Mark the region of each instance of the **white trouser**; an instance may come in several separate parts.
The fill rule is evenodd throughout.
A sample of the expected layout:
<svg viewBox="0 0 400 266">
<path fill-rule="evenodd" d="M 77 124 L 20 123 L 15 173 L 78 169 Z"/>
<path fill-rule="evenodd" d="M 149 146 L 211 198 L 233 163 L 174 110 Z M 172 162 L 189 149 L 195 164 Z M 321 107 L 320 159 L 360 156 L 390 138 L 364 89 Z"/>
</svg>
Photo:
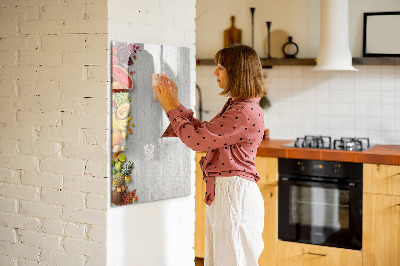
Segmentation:
<svg viewBox="0 0 400 266">
<path fill-rule="evenodd" d="M 233 176 L 229 177 L 215 177 L 215 196 L 214 200 L 210 206 L 206 205 L 205 216 L 206 234 L 205 255 L 204 266 L 258 266 L 258 259 L 264 248 L 264 243 L 262 238 L 262 234 L 264 226 L 264 201 L 258 185 L 254 182 L 245 179 L 238 176 Z"/>
</svg>

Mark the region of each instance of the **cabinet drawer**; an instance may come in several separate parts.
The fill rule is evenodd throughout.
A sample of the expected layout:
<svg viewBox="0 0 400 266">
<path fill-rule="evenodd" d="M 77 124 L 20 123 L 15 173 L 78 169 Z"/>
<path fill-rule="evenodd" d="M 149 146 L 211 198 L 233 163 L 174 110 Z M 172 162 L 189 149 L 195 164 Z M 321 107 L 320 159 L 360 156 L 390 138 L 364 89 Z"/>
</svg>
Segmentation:
<svg viewBox="0 0 400 266">
<path fill-rule="evenodd" d="M 315 266 L 322 266 L 320 265 L 329 266 L 362 266 L 362 252 L 355 250 L 337 248 L 314 245 L 282 241 L 278 241 L 277 264 L 279 266 Z"/>
<path fill-rule="evenodd" d="M 364 193 L 373 193 L 391 195 L 400 195 L 400 166 L 395 165 L 373 164 L 363 164 L 363 187 Z"/>
</svg>

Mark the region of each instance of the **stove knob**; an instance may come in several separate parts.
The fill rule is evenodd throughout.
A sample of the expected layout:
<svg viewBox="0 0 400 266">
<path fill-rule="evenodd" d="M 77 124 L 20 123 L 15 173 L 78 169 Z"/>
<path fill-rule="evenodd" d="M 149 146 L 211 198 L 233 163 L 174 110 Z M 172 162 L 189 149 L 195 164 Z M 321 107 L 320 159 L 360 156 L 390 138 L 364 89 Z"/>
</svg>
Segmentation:
<svg viewBox="0 0 400 266">
<path fill-rule="evenodd" d="M 305 169 L 305 165 L 302 163 L 304 162 L 298 161 L 298 164 L 300 171 L 304 171 Z"/>
<path fill-rule="evenodd" d="M 340 170 L 341 165 L 340 164 L 336 164 L 338 165 L 335 165 L 334 169 L 333 173 L 334 171 L 334 174 L 338 174 Z"/>
</svg>

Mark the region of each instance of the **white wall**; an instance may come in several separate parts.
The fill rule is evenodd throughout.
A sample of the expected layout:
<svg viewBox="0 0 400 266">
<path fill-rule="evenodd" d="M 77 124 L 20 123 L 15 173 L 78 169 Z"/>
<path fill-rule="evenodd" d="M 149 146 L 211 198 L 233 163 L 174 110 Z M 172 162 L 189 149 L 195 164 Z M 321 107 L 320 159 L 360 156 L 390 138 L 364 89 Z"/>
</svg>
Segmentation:
<svg viewBox="0 0 400 266">
<path fill-rule="evenodd" d="M 313 72 L 311 66 L 275 66 L 271 69 L 265 70 L 268 97 L 272 105 L 270 109 L 264 110 L 265 118 L 265 126 L 270 129 L 270 137 L 276 139 L 294 139 L 308 134 L 327 135 L 336 139 L 342 137 L 369 137 L 374 144 L 400 144 L 400 66 L 357 66 L 360 72 L 348 72 L 344 71 L 330 72 Z M 214 67 L 210 66 L 197 67 L 197 83 L 202 90 L 203 110 L 208 110 L 209 114 L 203 114 L 203 120 L 209 121 L 222 107 L 226 100 L 224 96 L 216 96 L 220 91 L 213 75 Z"/>
<path fill-rule="evenodd" d="M 194 225 L 195 217 L 194 213 L 195 177 L 195 169 L 194 152 L 192 152 L 192 165 L 188 166 L 192 168 L 192 176 L 188 176 L 192 181 L 192 196 L 112 208 L 108 209 L 108 247 L 107 251 L 108 265 L 146 265 L 150 266 L 169 265 L 173 266 L 180 265 L 185 266 L 194 264 Z M 109 46 L 111 40 L 142 43 L 184 46 L 191 48 L 191 75 L 195 81 L 195 49 L 194 45 L 195 39 L 195 0 L 188 1 L 184 0 L 138 1 L 114 0 L 108 2 L 109 18 L 108 28 L 109 32 Z M 192 102 L 192 107 L 195 101 L 194 96 Z M 194 82 L 191 88 L 194 92 Z"/>
<path fill-rule="evenodd" d="M 264 47 L 264 43 L 267 33 L 266 21 L 271 21 L 271 31 L 280 29 L 285 31 L 295 39 L 292 40 L 300 46 L 298 57 L 311 57 L 315 54 L 319 44 L 319 0 L 284 0 L 278 1 L 266 0 L 248 0 L 244 1 L 236 0 L 223 0 L 219 1 L 207 0 L 203 0 L 197 4 L 196 9 L 197 14 L 196 21 L 196 40 L 197 58 L 213 58 L 216 51 L 223 47 L 223 31 L 229 28 L 231 23 L 230 18 L 233 14 L 235 17 L 235 27 L 242 30 L 242 44 L 251 45 L 251 18 L 250 7 L 255 7 L 254 22 L 254 48 L 258 53 L 260 57 L 265 57 L 266 53 Z"/>
<path fill-rule="evenodd" d="M 312 67 L 274 67 L 268 74 L 270 80 L 268 96 L 273 106 L 265 114 L 266 127 L 270 129 L 272 138 L 291 139 L 308 134 L 320 134 L 334 137 L 336 139 L 342 137 L 369 137 L 372 143 L 379 144 L 400 144 L 400 66 L 355 66 L 361 70 L 357 72 L 340 71 L 336 72 L 316 72 L 311 70 Z"/>
<path fill-rule="evenodd" d="M 388 144 L 400 144 L 400 66 L 365 66 L 354 66 L 361 71 L 357 72 L 338 71 L 334 72 L 313 72 L 310 66 L 275 66 L 271 69 L 264 70 L 269 99 L 273 106 L 265 112 L 266 127 L 270 129 L 271 137 L 277 139 L 292 139 L 308 134 L 325 134 L 334 138 L 347 137 L 369 137 L 373 143 Z M 229 27 L 229 17 L 233 14 L 237 16 L 237 28 L 245 29 L 243 43 L 251 45 L 250 12 L 247 7 L 256 6 L 256 23 L 264 27 L 255 30 L 255 48 L 261 58 L 266 55 L 262 45 L 266 34 L 265 20 L 271 20 L 274 29 L 280 27 L 288 33 L 292 32 L 300 48 L 299 57 L 317 57 L 319 42 L 319 1 L 286 1 L 237 1 L 223 1 L 218 5 L 213 1 L 202 1 L 197 6 L 197 41 L 196 45 L 198 58 L 213 58 L 215 52 L 223 46 L 222 31 Z M 371 1 L 349 0 L 350 13 L 349 20 L 349 34 L 350 46 L 354 57 L 362 56 L 362 12 L 385 11 L 400 10 L 400 1 Z M 225 97 L 216 95 L 220 92 L 213 74 L 214 66 L 198 66 L 196 70 L 198 84 L 202 90 L 203 110 L 209 110 L 210 114 L 203 114 L 203 120 L 210 120 L 221 108 L 226 101 Z"/>
<path fill-rule="evenodd" d="M 211 0 L 203 0 L 198 2 L 196 9 L 197 14 L 196 21 L 196 40 L 197 58 L 213 58 L 215 52 L 223 46 L 223 30 L 230 28 L 230 18 L 233 14 L 236 17 L 235 26 L 242 30 L 242 41 L 244 44 L 251 45 L 251 18 L 250 7 L 255 7 L 254 24 L 254 47 L 260 57 L 266 57 L 266 53 L 264 47 L 264 43 L 267 33 L 266 21 L 271 21 L 271 31 L 282 30 L 293 36 L 293 41 L 297 43 L 299 47 L 298 58 L 313 58 L 317 56 L 318 52 L 320 33 L 320 0 L 282 0 L 278 1 L 270 0 L 221 0 L 217 1 Z M 396 0 L 349 0 L 349 37 L 350 47 L 353 57 L 362 57 L 363 12 L 400 11 L 400 1 Z"/>
</svg>

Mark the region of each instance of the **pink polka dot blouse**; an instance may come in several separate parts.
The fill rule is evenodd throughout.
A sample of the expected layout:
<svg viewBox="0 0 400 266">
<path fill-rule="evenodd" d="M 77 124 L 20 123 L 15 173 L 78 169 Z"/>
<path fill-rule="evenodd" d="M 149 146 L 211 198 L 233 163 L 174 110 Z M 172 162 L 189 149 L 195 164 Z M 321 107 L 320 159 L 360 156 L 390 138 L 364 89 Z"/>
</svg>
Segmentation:
<svg viewBox="0 0 400 266">
<path fill-rule="evenodd" d="M 213 201 L 215 194 L 214 188 L 215 176 L 238 176 L 257 183 L 260 178 L 254 162 L 258 148 L 263 138 L 265 125 L 263 110 L 258 104 L 261 97 L 246 98 L 233 99 L 229 98 L 221 111 L 212 120 L 203 122 L 193 117 L 193 110 L 185 108 L 182 104 L 176 109 L 169 110 L 166 114 L 170 121 L 170 124 L 161 137 L 179 137 L 186 146 L 195 151 L 207 151 L 207 155 L 202 157 L 199 163 L 203 174 L 203 179 L 206 183 L 205 203 L 210 206 Z"/>
</svg>

